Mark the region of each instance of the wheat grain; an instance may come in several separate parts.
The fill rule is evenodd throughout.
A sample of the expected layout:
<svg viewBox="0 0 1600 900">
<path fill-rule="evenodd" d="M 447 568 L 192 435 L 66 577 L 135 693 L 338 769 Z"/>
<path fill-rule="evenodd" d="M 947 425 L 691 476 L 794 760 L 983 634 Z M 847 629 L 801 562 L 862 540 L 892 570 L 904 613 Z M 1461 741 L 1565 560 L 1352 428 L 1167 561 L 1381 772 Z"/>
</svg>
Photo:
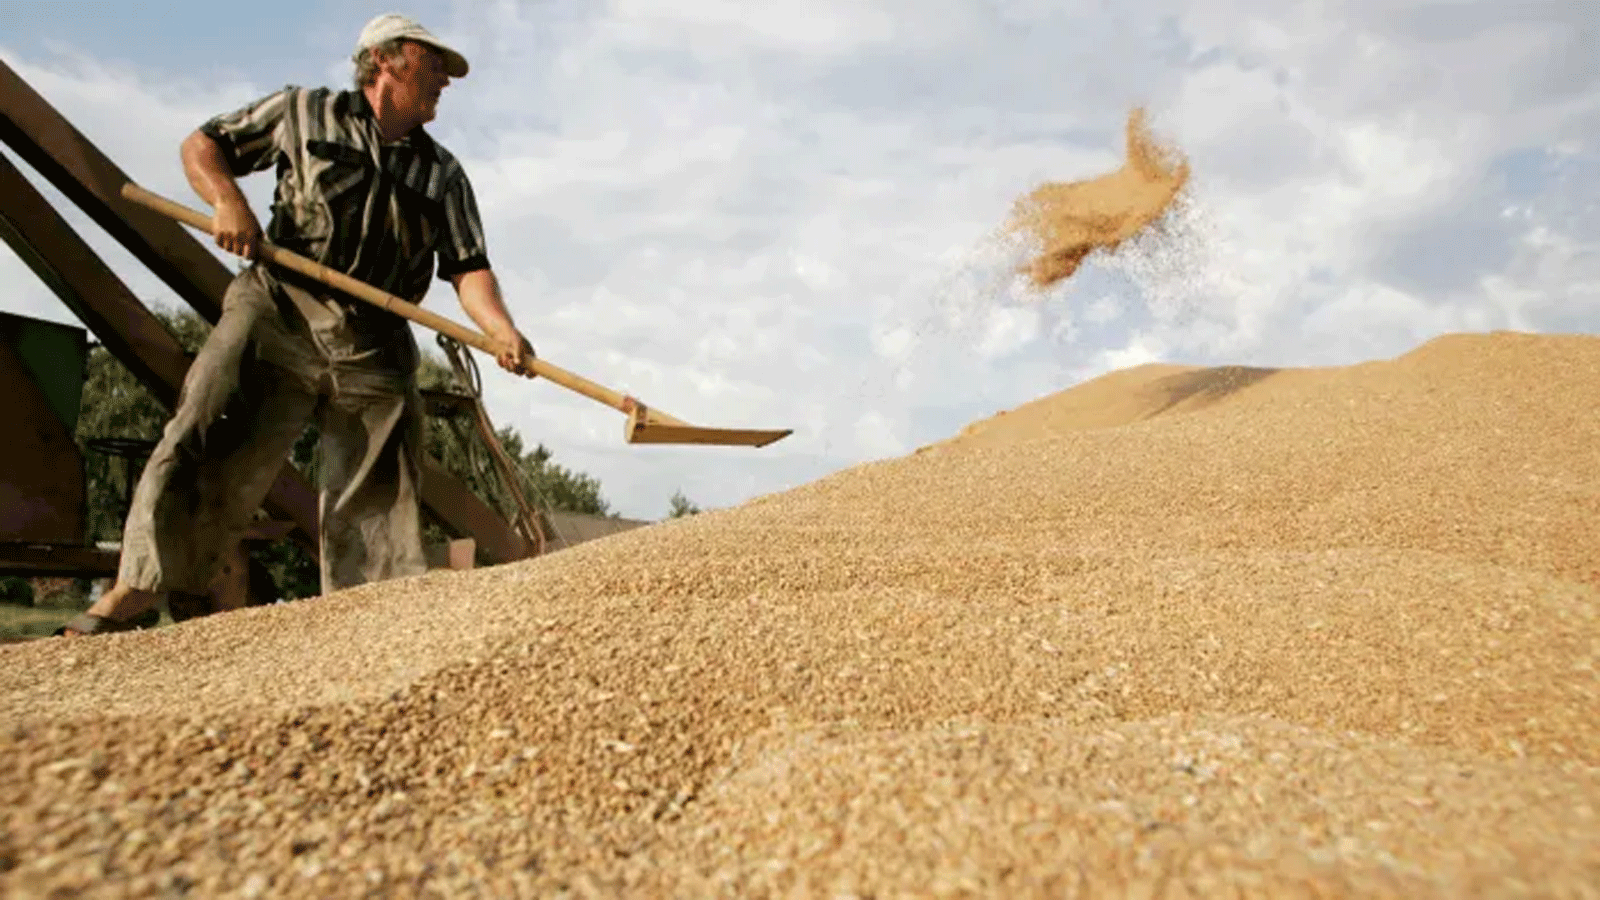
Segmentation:
<svg viewBox="0 0 1600 900">
<path fill-rule="evenodd" d="M 1600 338 L 1498 334 L 1441 338 L 1400 359 L 1344 368 L 1251 373 L 1152 367 L 1115 374 L 988 420 L 906 458 L 865 465 L 739 507 L 652 526 L 522 564 L 408 580 L 136 634 L 6 647 L 0 677 L 1 884 L 8 895 L 382 896 L 1084 896 L 1166 889 L 1189 896 L 1582 895 L 1600 881 L 1600 575 L 1600 419 Z"/>
</svg>

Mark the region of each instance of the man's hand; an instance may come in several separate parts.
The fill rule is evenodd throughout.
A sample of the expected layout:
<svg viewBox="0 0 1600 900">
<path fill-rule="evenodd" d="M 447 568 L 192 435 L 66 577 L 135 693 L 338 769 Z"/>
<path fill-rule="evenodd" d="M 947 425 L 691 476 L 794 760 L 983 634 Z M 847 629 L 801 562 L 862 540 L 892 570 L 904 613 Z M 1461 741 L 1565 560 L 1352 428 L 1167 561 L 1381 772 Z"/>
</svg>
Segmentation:
<svg viewBox="0 0 1600 900">
<path fill-rule="evenodd" d="M 212 231 L 216 245 L 226 251 L 251 260 L 255 260 L 262 246 L 262 229 L 228 166 L 221 150 L 211 138 L 197 129 L 182 143 L 181 156 L 186 176 L 196 193 L 213 208 Z"/>
<path fill-rule="evenodd" d="M 528 365 L 536 358 L 533 347 L 517 328 L 507 310 L 500 294 L 498 279 L 488 267 L 452 275 L 451 279 L 464 309 L 473 320 L 496 345 L 495 357 L 500 366 L 510 372 L 532 378 L 538 377 Z"/>
<path fill-rule="evenodd" d="M 537 357 L 529 340 L 519 332 L 513 330 L 508 334 L 496 335 L 496 342 L 499 346 L 496 358 L 499 365 L 508 372 L 532 378 L 538 377 L 528 365 Z"/>
<path fill-rule="evenodd" d="M 213 235 L 218 246 L 226 251 L 251 260 L 255 259 L 261 248 L 262 230 L 259 221 L 242 197 L 224 199 L 217 205 L 213 218 Z"/>
</svg>

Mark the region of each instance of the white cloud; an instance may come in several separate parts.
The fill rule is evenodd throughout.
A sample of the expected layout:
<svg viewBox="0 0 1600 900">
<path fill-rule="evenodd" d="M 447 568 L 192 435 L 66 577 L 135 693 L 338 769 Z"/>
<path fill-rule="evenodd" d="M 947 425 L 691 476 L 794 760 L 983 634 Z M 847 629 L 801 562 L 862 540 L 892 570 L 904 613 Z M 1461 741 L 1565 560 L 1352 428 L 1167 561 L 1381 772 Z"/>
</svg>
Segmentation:
<svg viewBox="0 0 1600 900">
<path fill-rule="evenodd" d="M 1108 370 L 1119 370 L 1161 361 L 1162 354 L 1150 346 L 1142 339 L 1137 339 L 1128 345 L 1119 349 L 1105 351 L 1101 357 L 1101 365 Z"/>
<path fill-rule="evenodd" d="M 1011 354 L 1035 340 L 1040 331 L 1040 314 L 1037 310 L 1011 307 L 999 307 L 988 311 L 985 329 L 976 347 L 976 355 L 982 359 L 993 359 Z"/>
<path fill-rule="evenodd" d="M 1329 364 L 1398 353 L 1444 329 L 1595 330 L 1600 323 L 1600 77 L 1590 64 L 1597 26 L 1574 5 L 1471 3 L 1401 7 L 1379 2 L 1275 7 L 1261 0 L 1137 4 L 924 2 L 795 4 L 617 0 L 608 4 L 462 3 L 437 26 L 469 52 L 474 74 L 450 87 L 436 132 L 473 173 L 507 296 L 542 356 L 698 424 L 797 428 L 794 437 L 764 449 L 626 447 L 618 414 L 557 388 L 484 368 L 491 413 L 575 468 L 595 474 L 624 514 L 658 517 L 677 488 L 702 505 L 721 506 L 950 435 L 966 422 L 1108 369 L 1150 361 Z M 1195 164 L 1190 203 L 1167 227 L 1040 296 L 1024 290 L 1014 271 L 1025 249 L 995 234 L 1016 199 L 1042 181 L 1095 176 L 1119 163 L 1124 116 L 1132 103 L 1148 104 L 1157 133 L 1172 138 Z M 257 84 L 212 86 L 174 71 L 131 73 L 12 47 L 4 57 L 138 177 L 185 198 L 174 148 L 196 122 L 283 80 L 265 61 L 250 70 Z M 428 305 L 463 319 L 442 286 Z M 346 64 L 328 60 L 341 85 Z"/>
<path fill-rule="evenodd" d="M 901 455 L 909 449 L 897 435 L 895 426 L 883 412 L 872 411 L 863 414 L 856 420 L 855 427 L 858 442 L 867 458 L 881 458 Z"/>
<path fill-rule="evenodd" d="M 856 3 L 819 0 L 803 5 L 772 0 L 699 0 L 688 4 L 666 0 L 611 0 L 608 9 L 612 29 L 632 35 L 650 35 L 645 40 L 651 43 L 661 42 L 663 29 L 672 35 L 672 40 L 701 52 L 753 42 L 765 49 L 836 54 L 868 43 L 890 40 L 896 36 L 896 20 L 891 10 Z"/>
</svg>

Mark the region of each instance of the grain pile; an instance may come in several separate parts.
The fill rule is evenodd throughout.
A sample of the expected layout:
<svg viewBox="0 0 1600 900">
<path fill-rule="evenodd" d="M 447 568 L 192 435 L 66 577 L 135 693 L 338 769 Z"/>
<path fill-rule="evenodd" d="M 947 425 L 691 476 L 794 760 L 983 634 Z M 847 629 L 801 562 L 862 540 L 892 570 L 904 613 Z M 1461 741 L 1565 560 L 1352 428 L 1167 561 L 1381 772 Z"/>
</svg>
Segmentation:
<svg viewBox="0 0 1600 900">
<path fill-rule="evenodd" d="M 859 467 L 744 506 L 648 527 L 520 565 L 363 588 L 323 600 L 245 611 L 155 632 L 4 648 L 0 670 L 0 885 L 8 896 L 986 896 L 1594 896 L 1600 881 L 1600 466 L 1600 338 L 1498 334 L 1440 338 L 1398 359 L 1322 371 L 1139 367 L 1008 412 L 905 458 Z"/>
<path fill-rule="evenodd" d="M 1155 226 L 1174 208 L 1190 178 L 1190 166 L 1176 150 L 1159 144 L 1149 131 L 1144 110 L 1132 109 L 1125 126 L 1125 162 L 1116 171 L 1084 181 L 1045 183 L 1017 201 L 1006 230 L 1027 240 L 1034 250 L 1025 270 L 1035 288 L 1047 288 L 1073 275 L 1090 252 L 1111 252 Z"/>
</svg>

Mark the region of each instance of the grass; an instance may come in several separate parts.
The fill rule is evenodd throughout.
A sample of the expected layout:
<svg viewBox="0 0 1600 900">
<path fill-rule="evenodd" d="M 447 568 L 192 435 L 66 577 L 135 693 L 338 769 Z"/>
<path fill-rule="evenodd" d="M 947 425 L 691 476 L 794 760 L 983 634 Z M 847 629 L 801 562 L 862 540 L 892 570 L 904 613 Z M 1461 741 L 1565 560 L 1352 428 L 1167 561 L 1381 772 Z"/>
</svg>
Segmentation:
<svg viewBox="0 0 1600 900">
<path fill-rule="evenodd" d="M 48 636 L 79 613 L 78 609 L 24 606 L 0 603 L 0 644 Z"/>
<path fill-rule="evenodd" d="M 53 632 L 77 615 L 81 610 L 74 607 L 37 607 L 0 603 L 0 644 L 21 642 L 51 636 Z M 163 627 L 173 622 L 163 606 L 157 627 Z"/>
</svg>

